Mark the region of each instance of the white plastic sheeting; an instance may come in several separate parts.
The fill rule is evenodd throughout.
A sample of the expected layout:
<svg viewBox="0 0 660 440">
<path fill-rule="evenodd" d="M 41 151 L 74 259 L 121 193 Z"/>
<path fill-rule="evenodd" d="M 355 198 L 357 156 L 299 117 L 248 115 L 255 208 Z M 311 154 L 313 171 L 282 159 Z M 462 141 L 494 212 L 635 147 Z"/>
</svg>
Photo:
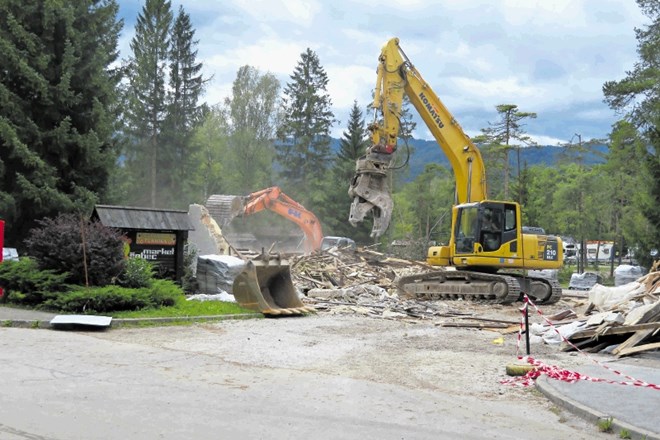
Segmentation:
<svg viewBox="0 0 660 440">
<path fill-rule="evenodd" d="M 242 272 L 246 266 L 246 262 L 242 259 L 237 257 L 226 255 L 204 255 L 197 258 L 197 271 L 196 276 L 200 293 L 207 295 L 224 295 L 216 299 L 233 297 L 232 287 L 235 279 Z"/>
</svg>

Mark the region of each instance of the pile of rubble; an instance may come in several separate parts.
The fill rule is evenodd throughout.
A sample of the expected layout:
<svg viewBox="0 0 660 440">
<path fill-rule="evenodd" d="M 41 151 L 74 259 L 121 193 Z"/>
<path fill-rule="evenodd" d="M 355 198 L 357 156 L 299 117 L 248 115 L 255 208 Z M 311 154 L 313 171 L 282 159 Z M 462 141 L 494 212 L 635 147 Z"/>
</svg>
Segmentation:
<svg viewBox="0 0 660 440">
<path fill-rule="evenodd" d="M 560 316 L 558 321 L 542 324 L 536 324 L 531 327 L 531 333 L 541 337 L 546 343 L 561 343 L 566 338 L 570 343 L 564 343 L 563 351 L 571 351 L 577 348 L 583 351 L 610 353 L 619 357 L 660 348 L 660 262 L 657 262 L 648 274 L 634 281 L 621 286 L 607 287 L 597 284 L 589 291 L 588 306 L 583 314 L 579 316 L 570 310 Z"/>
<path fill-rule="evenodd" d="M 365 248 L 354 250 L 342 250 L 333 248 L 325 251 L 303 256 L 294 256 L 290 258 L 292 279 L 294 283 L 304 294 L 303 302 L 314 306 L 318 311 L 337 314 L 353 314 L 390 319 L 432 320 L 437 326 L 502 329 L 517 325 L 518 321 L 479 316 L 474 310 L 474 304 L 459 301 L 451 302 L 418 300 L 399 296 L 399 292 L 395 285 L 396 278 L 404 276 L 438 270 L 438 268 L 422 262 L 389 257 L 384 254 Z"/>
<path fill-rule="evenodd" d="M 365 248 L 354 250 L 332 248 L 324 251 L 302 256 L 294 256 L 290 258 L 291 266 L 291 273 L 295 283 L 305 293 L 314 289 L 349 289 L 366 285 L 377 286 L 390 292 L 396 291 L 393 282 L 397 276 L 403 276 L 433 270 L 433 267 L 423 262 L 412 261 L 389 257 L 384 254 Z"/>
<path fill-rule="evenodd" d="M 505 334 L 519 331 L 520 320 L 513 317 L 500 305 L 489 304 L 482 308 L 478 303 L 463 301 L 429 301 L 399 296 L 395 283 L 396 277 L 439 270 L 425 263 L 389 257 L 376 251 L 361 248 L 357 250 L 331 250 L 304 256 L 291 257 L 291 275 L 295 285 L 304 293 L 303 302 L 324 313 L 353 314 L 390 319 L 431 320 L 434 325 L 449 327 L 489 328 Z M 530 333 L 536 341 L 551 344 L 564 344 L 563 350 L 568 351 L 578 348 L 589 352 L 604 352 L 622 356 L 660 348 L 660 263 L 657 263 L 648 274 L 633 282 L 621 286 L 607 287 L 597 284 L 587 293 L 565 294 L 558 308 L 573 304 L 569 309 L 562 309 L 538 323 L 531 324 Z M 565 337 L 571 344 L 562 342 Z"/>
</svg>

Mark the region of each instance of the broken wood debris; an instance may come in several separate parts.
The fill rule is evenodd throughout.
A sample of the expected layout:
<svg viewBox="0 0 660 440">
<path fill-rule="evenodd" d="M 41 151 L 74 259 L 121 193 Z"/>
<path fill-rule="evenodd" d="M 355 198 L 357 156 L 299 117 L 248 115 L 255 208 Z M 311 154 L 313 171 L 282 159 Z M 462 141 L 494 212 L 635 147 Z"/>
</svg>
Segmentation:
<svg viewBox="0 0 660 440">
<path fill-rule="evenodd" d="M 564 343 L 562 350 L 571 351 L 576 347 L 583 351 L 594 352 L 602 351 L 620 357 L 658 349 L 660 345 L 660 273 L 657 262 L 648 274 L 635 281 L 622 286 L 608 287 L 596 284 L 589 292 L 589 305 L 584 316 L 573 319 L 569 325 L 574 325 L 574 331 L 566 336 L 570 344 Z M 561 332 L 562 325 L 555 324 Z M 575 326 L 579 323 L 584 325 Z"/>
<path fill-rule="evenodd" d="M 394 258 L 370 249 L 359 248 L 355 250 L 344 250 L 332 249 L 308 255 L 290 257 L 291 265 L 291 276 L 294 283 L 305 295 L 303 301 L 314 306 L 316 310 L 331 313 L 348 313 L 390 319 L 432 320 L 435 325 L 487 329 L 507 328 L 519 322 L 478 316 L 474 313 L 458 310 L 463 303 L 457 302 L 451 305 L 441 301 L 429 301 L 410 298 L 401 298 L 393 281 L 398 277 L 439 270 L 423 262 Z"/>
</svg>

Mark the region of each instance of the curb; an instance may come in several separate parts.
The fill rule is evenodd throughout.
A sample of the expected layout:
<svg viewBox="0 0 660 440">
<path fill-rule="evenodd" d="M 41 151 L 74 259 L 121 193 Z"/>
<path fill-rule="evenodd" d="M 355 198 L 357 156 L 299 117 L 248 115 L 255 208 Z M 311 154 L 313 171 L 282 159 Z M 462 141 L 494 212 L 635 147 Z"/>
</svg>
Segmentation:
<svg viewBox="0 0 660 440">
<path fill-rule="evenodd" d="M 660 440 L 660 434 L 654 433 L 641 428 L 636 427 L 609 415 L 586 406 L 560 393 L 551 386 L 547 377 L 541 375 L 535 382 L 535 387 L 550 401 L 570 411 L 579 417 L 597 425 L 599 421 L 611 419 L 611 432 L 620 432 L 624 430 L 631 434 L 632 438 L 637 438 L 649 440 Z"/>
<path fill-rule="evenodd" d="M 203 322 L 216 321 L 265 318 L 262 313 L 249 313 L 247 314 L 221 315 L 193 316 L 170 317 L 152 318 L 130 318 L 112 319 L 110 328 L 134 327 L 143 324 L 154 324 L 152 325 L 188 322 Z M 0 328 L 11 328 L 52 329 L 55 328 L 50 324 L 50 320 L 18 320 L 9 319 L 0 321 Z"/>
</svg>

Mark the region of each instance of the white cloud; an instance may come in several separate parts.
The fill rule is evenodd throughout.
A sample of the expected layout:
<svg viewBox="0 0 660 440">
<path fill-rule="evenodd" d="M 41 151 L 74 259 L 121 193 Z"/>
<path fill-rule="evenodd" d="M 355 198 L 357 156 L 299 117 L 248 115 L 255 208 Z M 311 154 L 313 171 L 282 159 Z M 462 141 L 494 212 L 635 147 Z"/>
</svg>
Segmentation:
<svg viewBox="0 0 660 440">
<path fill-rule="evenodd" d="M 459 87 L 460 94 L 479 98 L 490 102 L 495 99 L 499 102 L 515 100 L 517 101 L 543 94 L 543 90 L 540 86 L 521 85 L 519 79 L 512 77 L 488 80 L 478 80 L 466 78 L 455 77 L 451 79 L 453 83 Z"/>
<path fill-rule="evenodd" d="M 555 137 L 542 135 L 533 134 L 529 134 L 530 138 L 539 145 L 546 146 L 558 146 L 566 143 L 566 139 L 559 139 Z"/>
<path fill-rule="evenodd" d="M 375 68 L 368 68 L 363 66 L 355 65 L 341 66 L 343 65 L 330 65 L 325 69 L 329 79 L 328 88 L 328 92 L 331 97 L 334 106 L 345 109 L 352 107 L 354 99 L 358 101 L 358 105 L 362 107 L 371 102 L 371 92 L 374 88 L 376 79 Z"/>
<path fill-rule="evenodd" d="M 307 46 L 316 52 L 329 77 L 328 91 L 333 102 L 333 110 L 344 125 L 353 99 L 363 106 L 371 100 L 378 55 L 383 44 L 391 37 L 398 36 L 407 55 L 462 125 L 473 129 L 486 126 L 496 104 L 515 103 L 522 110 L 540 113 L 533 129 L 542 136 L 557 139 L 577 130 L 572 121 L 581 123 L 580 132 L 605 136 L 616 116 L 602 101 L 602 85 L 605 81 L 623 78 L 637 59 L 634 29 L 647 23 L 635 3 L 616 0 L 438 0 L 338 0 L 322 3 L 318 0 L 199 0 L 192 2 L 174 1 L 174 9 L 182 4 L 191 17 L 199 42 L 199 57 L 205 64 L 205 74 L 214 77 L 207 90 L 207 102 L 214 103 L 227 96 L 238 68 L 246 64 L 276 75 L 284 86 Z M 120 39 L 121 58 L 128 58 L 135 17 L 125 17 L 129 24 Z M 120 0 L 120 11 L 136 12 L 133 0 Z M 422 123 L 417 127 L 421 137 L 428 138 L 425 128 Z"/>
<path fill-rule="evenodd" d="M 277 21 L 282 20 L 291 22 L 301 26 L 310 26 L 314 18 L 321 11 L 321 6 L 319 2 L 312 0 L 234 0 L 234 4 L 241 8 L 259 22 Z"/>
<path fill-rule="evenodd" d="M 257 68 L 263 72 L 270 72 L 274 74 L 288 74 L 292 73 L 301 53 L 305 51 L 306 47 L 304 43 L 288 41 L 281 39 L 262 39 L 252 43 L 244 45 L 238 47 L 228 48 L 225 51 L 214 54 L 205 58 L 204 62 L 210 70 L 221 71 L 230 71 L 235 74 L 239 67 L 246 65 L 250 65 Z"/>
</svg>

